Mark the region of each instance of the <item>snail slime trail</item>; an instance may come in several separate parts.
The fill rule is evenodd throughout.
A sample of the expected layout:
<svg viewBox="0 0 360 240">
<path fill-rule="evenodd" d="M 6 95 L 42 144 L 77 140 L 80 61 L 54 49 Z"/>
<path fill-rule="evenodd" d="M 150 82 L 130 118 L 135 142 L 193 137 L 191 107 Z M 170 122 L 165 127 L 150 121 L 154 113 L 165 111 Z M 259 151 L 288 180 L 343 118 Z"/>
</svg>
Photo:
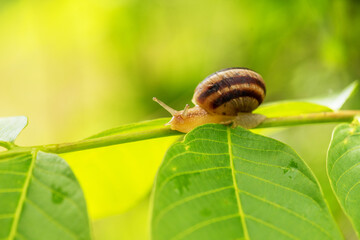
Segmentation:
<svg viewBox="0 0 360 240">
<path fill-rule="evenodd" d="M 187 104 L 183 110 L 179 111 L 173 109 L 154 97 L 153 100 L 157 102 L 173 116 L 169 124 L 171 129 L 186 133 L 198 126 L 209 123 L 232 124 L 233 127 L 240 126 L 247 128 L 251 128 L 255 127 L 265 120 L 266 116 L 250 113 L 257 108 L 263 101 L 265 97 L 266 91 L 265 83 L 260 74 L 246 68 L 228 68 L 215 72 L 207 77 L 196 87 L 192 101 L 195 105 L 192 109 Z"/>
</svg>

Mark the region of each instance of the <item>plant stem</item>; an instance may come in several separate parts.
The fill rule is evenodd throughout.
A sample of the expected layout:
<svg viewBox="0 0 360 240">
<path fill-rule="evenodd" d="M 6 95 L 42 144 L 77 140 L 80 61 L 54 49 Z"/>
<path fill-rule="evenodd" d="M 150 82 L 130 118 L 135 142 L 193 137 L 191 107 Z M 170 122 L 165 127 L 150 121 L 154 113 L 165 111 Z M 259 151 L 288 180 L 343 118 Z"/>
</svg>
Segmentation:
<svg viewBox="0 0 360 240">
<path fill-rule="evenodd" d="M 261 128 L 280 127 L 300 125 L 308 124 L 323 123 L 351 122 L 354 118 L 356 116 L 360 115 L 360 110 L 342 110 L 344 111 L 332 112 L 324 112 L 316 113 L 302 114 L 294 116 L 280 117 L 268 118 L 255 128 Z"/>
<path fill-rule="evenodd" d="M 14 144 L 9 142 L 1 141 L 0 142 L 0 146 L 6 148 L 8 150 L 14 147 Z"/>
<path fill-rule="evenodd" d="M 124 143 L 133 142 L 143 140 L 178 135 L 183 135 L 183 133 L 169 129 L 169 126 L 162 126 L 156 129 L 141 130 L 136 132 L 119 133 L 114 135 L 97 137 L 68 143 L 54 144 L 30 147 L 31 148 L 36 148 L 45 152 L 60 153 L 64 153 L 77 151 L 108 146 Z M 349 111 L 326 112 L 303 114 L 295 116 L 268 118 L 266 119 L 259 125 L 255 128 L 260 128 L 281 127 L 299 125 L 319 123 L 351 122 L 355 116 L 360 115 L 360 111 L 348 110 Z"/>
<path fill-rule="evenodd" d="M 156 138 L 171 136 L 176 135 L 182 135 L 183 133 L 176 131 L 171 130 L 168 126 L 164 126 L 163 128 L 154 130 L 147 130 L 139 132 L 128 133 L 115 135 L 96 138 L 82 140 L 74 142 L 57 144 L 53 144 L 31 147 L 33 148 L 37 148 L 42 151 L 54 153 L 62 153 L 78 151 L 89 149 L 102 147 L 114 145 L 124 143 L 132 142 L 149 139 Z"/>
</svg>

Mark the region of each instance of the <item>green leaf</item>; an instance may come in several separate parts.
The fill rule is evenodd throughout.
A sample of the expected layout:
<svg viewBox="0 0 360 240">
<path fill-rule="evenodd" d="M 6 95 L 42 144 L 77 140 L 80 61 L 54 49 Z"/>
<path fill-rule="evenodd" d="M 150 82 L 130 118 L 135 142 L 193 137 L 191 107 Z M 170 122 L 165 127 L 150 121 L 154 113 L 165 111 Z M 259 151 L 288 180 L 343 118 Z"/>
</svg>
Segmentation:
<svg viewBox="0 0 360 240">
<path fill-rule="evenodd" d="M 313 103 L 306 102 L 300 101 L 280 101 L 278 102 L 274 102 L 267 104 L 265 104 L 254 111 L 254 113 L 260 114 L 264 115 L 269 118 L 272 117 L 276 117 L 295 116 L 301 114 L 319 112 L 330 112 L 333 110 L 329 108 L 328 107 Z"/>
<path fill-rule="evenodd" d="M 264 104 L 254 111 L 254 113 L 262 114 L 268 117 L 278 117 L 293 116 L 301 114 L 317 112 L 327 112 L 335 110 L 339 110 L 344 104 L 357 90 L 359 85 L 358 81 L 355 81 L 341 91 L 331 94 L 327 96 L 318 98 L 304 99 L 285 101 L 272 102 L 267 104 Z"/>
<path fill-rule="evenodd" d="M 154 240 L 185 239 L 323 239 L 343 239 L 330 213 L 317 181 L 310 170 L 299 156 L 288 146 L 273 139 L 262 136 L 240 128 L 233 129 L 220 125 L 211 124 L 202 126 L 187 134 L 183 142 L 174 144 L 168 151 L 159 170 L 154 187 L 151 228 L 151 235 Z"/>
<path fill-rule="evenodd" d="M 10 117 L 0 118 L 0 141 L 7 142 L 14 142 L 19 133 L 26 127 L 27 123 L 27 117 L 23 116 L 19 116 L 17 117 Z"/>
<path fill-rule="evenodd" d="M 350 219 L 359 237 L 360 235 L 360 178 L 360 124 L 355 122 L 352 124 L 342 124 L 337 126 L 334 130 L 327 157 L 327 172 L 334 192 L 337 197 L 340 204 Z"/>
<path fill-rule="evenodd" d="M 90 239 L 89 221 L 86 209 L 86 205 L 81 188 L 74 175 L 65 161 L 56 155 L 40 152 L 26 152 L 13 154 L 10 152 L 0 153 L 0 239 L 5 239 L 9 240 L 18 239 L 38 240 L 61 239 Z"/>
</svg>

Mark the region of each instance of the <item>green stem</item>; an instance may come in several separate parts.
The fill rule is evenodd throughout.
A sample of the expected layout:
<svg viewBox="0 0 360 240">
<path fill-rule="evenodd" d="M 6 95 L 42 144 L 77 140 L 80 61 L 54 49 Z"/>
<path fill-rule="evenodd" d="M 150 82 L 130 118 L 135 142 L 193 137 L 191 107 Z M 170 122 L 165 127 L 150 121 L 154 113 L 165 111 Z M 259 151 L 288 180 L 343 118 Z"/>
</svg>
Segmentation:
<svg viewBox="0 0 360 240">
<path fill-rule="evenodd" d="M 154 138 L 166 137 L 176 135 L 182 135 L 183 133 L 176 131 L 171 130 L 168 126 L 164 126 L 163 128 L 154 130 L 147 130 L 140 132 L 135 132 L 115 135 L 96 138 L 81 140 L 76 142 L 45 145 L 32 147 L 37 148 L 45 152 L 60 153 L 72 152 L 77 151 L 114 145 L 123 143 L 132 142 Z"/>
<path fill-rule="evenodd" d="M 8 150 L 12 149 L 13 148 L 17 147 L 14 143 L 10 142 L 0 141 L 0 146 L 6 148 Z"/>
<path fill-rule="evenodd" d="M 331 112 L 324 112 L 316 113 L 302 114 L 294 116 L 282 117 L 268 118 L 255 128 L 285 127 L 290 126 L 320 123 L 327 123 L 348 122 L 352 122 L 355 116 L 360 115 L 360 110 L 343 110 L 345 111 Z"/>
<path fill-rule="evenodd" d="M 180 132 L 171 130 L 168 126 L 161 126 L 156 129 L 140 130 L 140 131 L 115 134 L 108 136 L 101 136 L 87 139 L 69 143 L 54 144 L 30 147 L 31 148 L 36 148 L 45 152 L 60 153 L 64 153 L 77 151 L 108 146 L 124 143 L 156 138 L 178 135 L 184 135 Z M 360 115 L 360 111 L 348 110 L 350 111 L 327 112 L 303 114 L 295 116 L 268 118 L 255 128 L 260 128 L 281 127 L 298 125 L 320 123 L 351 122 L 355 116 Z"/>
</svg>

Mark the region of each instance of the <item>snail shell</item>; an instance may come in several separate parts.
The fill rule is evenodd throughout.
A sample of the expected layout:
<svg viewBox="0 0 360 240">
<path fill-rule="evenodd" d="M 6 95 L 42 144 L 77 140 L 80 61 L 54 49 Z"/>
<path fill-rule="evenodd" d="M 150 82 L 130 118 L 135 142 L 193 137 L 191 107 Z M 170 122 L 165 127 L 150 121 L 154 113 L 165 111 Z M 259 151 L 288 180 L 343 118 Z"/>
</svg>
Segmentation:
<svg viewBox="0 0 360 240">
<path fill-rule="evenodd" d="M 246 68 L 228 68 L 216 72 L 210 75 L 206 78 L 197 86 L 192 100 L 194 104 L 198 105 L 209 113 L 214 114 L 231 116 L 235 116 L 240 112 L 251 112 L 259 106 L 263 102 L 266 92 L 265 84 L 263 78 L 258 73 Z"/>
</svg>

